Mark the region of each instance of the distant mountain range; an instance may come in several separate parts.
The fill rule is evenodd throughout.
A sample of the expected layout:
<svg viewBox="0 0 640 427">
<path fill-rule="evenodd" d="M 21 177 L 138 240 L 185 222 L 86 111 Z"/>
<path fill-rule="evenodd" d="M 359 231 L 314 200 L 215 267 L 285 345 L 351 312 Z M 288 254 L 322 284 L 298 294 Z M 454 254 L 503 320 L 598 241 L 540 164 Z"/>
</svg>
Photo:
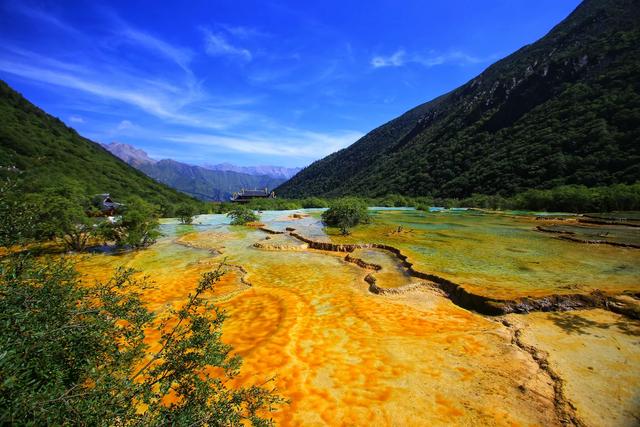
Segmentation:
<svg viewBox="0 0 640 427">
<path fill-rule="evenodd" d="M 276 190 L 279 196 L 288 197 L 359 195 L 374 197 L 392 193 L 414 196 L 466 197 L 474 193 L 510 195 L 531 188 L 546 188 L 570 184 L 593 186 L 640 181 L 640 0 L 584 0 L 574 12 L 542 38 L 492 65 L 463 86 L 415 108 L 370 132 L 352 145 L 311 164 Z"/>
<path fill-rule="evenodd" d="M 229 163 L 221 163 L 219 164 L 201 164 L 203 168 L 216 171 L 228 171 L 258 176 L 268 176 L 285 180 L 289 179 L 303 168 L 298 167 L 290 168 L 279 166 L 266 165 L 252 166 L 240 166 Z M 144 151 L 128 144 L 112 142 L 104 145 L 109 151 L 121 159 L 130 164 L 155 163 L 158 161 L 153 159 Z"/>
<path fill-rule="evenodd" d="M 152 178 L 173 188 L 204 201 L 227 201 L 233 193 L 243 188 L 248 189 L 272 189 L 285 182 L 295 169 L 273 166 L 241 167 L 229 164 L 214 165 L 207 167 L 186 164 L 169 159 L 157 160 L 150 158 L 146 152 L 127 144 L 112 142 L 103 146 L 118 157 Z M 243 170 L 253 173 L 239 172 Z"/>
<path fill-rule="evenodd" d="M 222 163 L 218 164 L 203 164 L 202 167 L 212 170 L 223 171 L 230 171 L 252 175 L 266 175 L 275 178 L 280 178 L 285 180 L 289 179 L 299 172 L 302 168 L 297 167 L 295 168 L 290 168 L 278 166 L 265 165 L 255 166 L 239 166 L 228 163 Z"/>
</svg>

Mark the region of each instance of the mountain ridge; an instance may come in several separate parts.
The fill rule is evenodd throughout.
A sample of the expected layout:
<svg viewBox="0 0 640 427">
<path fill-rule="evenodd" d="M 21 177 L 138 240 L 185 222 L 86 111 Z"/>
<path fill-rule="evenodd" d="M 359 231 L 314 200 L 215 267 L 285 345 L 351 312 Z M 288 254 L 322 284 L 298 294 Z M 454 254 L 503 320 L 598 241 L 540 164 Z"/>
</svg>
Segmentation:
<svg viewBox="0 0 640 427">
<path fill-rule="evenodd" d="M 270 165 L 244 166 L 240 166 L 229 163 L 222 163 L 218 164 L 202 164 L 202 167 L 211 170 L 226 171 L 230 171 L 252 175 L 266 175 L 275 178 L 281 178 L 285 180 L 289 179 L 299 172 L 303 168 L 299 167 L 295 167 L 291 168 L 287 167 Z"/>
<path fill-rule="evenodd" d="M 215 164 L 206 163 L 198 165 L 193 165 L 188 163 L 180 162 L 181 163 L 202 167 L 209 170 L 220 171 L 228 171 L 257 176 L 269 176 L 273 178 L 289 179 L 303 168 L 298 167 L 287 167 L 270 165 L 242 166 L 237 165 L 227 162 Z M 102 145 L 113 154 L 130 164 L 135 163 L 155 163 L 159 161 L 150 157 L 147 152 L 130 144 L 113 141 Z"/>
<path fill-rule="evenodd" d="M 539 40 L 494 63 L 477 76 L 458 88 L 414 108 L 370 132 L 350 146 L 313 163 L 277 189 L 278 194 L 287 197 L 362 195 L 375 197 L 391 193 L 419 196 L 465 197 L 473 193 L 510 195 L 529 188 L 546 188 L 564 184 L 607 185 L 619 182 L 631 183 L 640 179 L 640 155 L 637 148 L 640 94 L 640 53 L 640 5 L 630 0 L 586 0 L 570 15 Z"/>
<path fill-rule="evenodd" d="M 228 201 L 233 193 L 243 188 L 254 188 L 258 189 L 267 188 L 271 189 L 281 184 L 285 179 L 263 175 L 253 175 L 231 171 L 211 170 L 200 166 L 187 164 L 170 159 L 157 160 L 150 158 L 145 151 L 124 143 L 102 144 L 105 148 L 151 178 L 166 185 L 203 201 Z"/>
</svg>

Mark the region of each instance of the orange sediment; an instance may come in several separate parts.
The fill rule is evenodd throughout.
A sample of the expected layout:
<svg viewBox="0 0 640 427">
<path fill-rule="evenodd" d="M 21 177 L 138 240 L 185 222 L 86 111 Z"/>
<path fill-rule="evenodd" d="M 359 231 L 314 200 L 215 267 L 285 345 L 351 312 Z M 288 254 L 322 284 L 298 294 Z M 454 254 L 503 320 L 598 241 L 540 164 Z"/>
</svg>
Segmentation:
<svg viewBox="0 0 640 427">
<path fill-rule="evenodd" d="M 181 236 L 179 244 L 174 242 L 178 235 L 170 229 L 169 236 L 147 250 L 118 256 L 108 255 L 84 256 L 78 266 L 88 280 L 107 278 L 115 266 L 125 265 L 144 270 L 157 285 L 144 296 L 151 308 L 160 311 L 167 305 L 183 302 L 203 272 L 213 269 L 222 259 L 234 266 L 215 288 L 212 298 L 228 314 L 223 337 L 244 360 L 240 376 L 234 380 L 237 385 L 261 384 L 272 375 L 279 393 L 292 401 L 273 416 L 279 425 L 432 425 L 436 424 L 559 425 L 553 380 L 526 351 L 513 344 L 511 328 L 499 322 L 460 308 L 439 293 L 426 287 L 402 294 L 381 296 L 370 293 L 364 278 L 370 271 L 344 259 L 345 255 L 308 250 L 267 250 L 252 246 L 267 235 L 261 230 L 221 227 L 210 230 L 195 230 Z M 381 284 L 391 287 L 411 282 L 388 254 L 360 249 L 351 255 L 383 266 L 382 270 L 375 272 Z M 401 242 L 407 252 L 417 254 L 406 234 Z M 640 374 L 636 365 L 628 371 L 637 386 Z M 312 227 L 309 217 L 291 222 Z"/>
</svg>

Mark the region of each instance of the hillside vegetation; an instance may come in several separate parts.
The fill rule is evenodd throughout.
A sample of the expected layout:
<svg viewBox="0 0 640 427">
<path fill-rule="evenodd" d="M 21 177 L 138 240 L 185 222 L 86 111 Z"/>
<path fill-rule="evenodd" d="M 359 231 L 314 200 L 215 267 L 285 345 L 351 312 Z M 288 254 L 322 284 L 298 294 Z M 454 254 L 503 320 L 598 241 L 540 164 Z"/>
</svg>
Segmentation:
<svg viewBox="0 0 640 427">
<path fill-rule="evenodd" d="M 531 189 L 547 189 L 564 185 L 606 186 L 619 183 L 632 184 L 640 179 L 640 14 L 640 2 L 629 0 L 586 0 L 567 18 L 540 40 L 495 63 L 474 79 L 451 92 L 418 107 L 374 130 L 352 145 L 310 165 L 276 190 L 278 196 L 293 197 L 357 195 L 376 198 L 387 194 L 461 198 L 475 194 L 510 196 Z"/>
<path fill-rule="evenodd" d="M 153 180 L 125 163 L 111 154 L 101 146 L 81 136 L 73 129 L 66 126 L 63 122 L 41 110 L 11 88 L 4 82 L 0 80 L 0 177 L 20 182 L 20 190 L 23 194 L 40 193 L 51 187 L 76 187 L 85 194 L 110 193 L 116 199 L 122 200 L 136 196 L 166 208 L 178 203 L 197 203 L 194 199 Z"/>
</svg>

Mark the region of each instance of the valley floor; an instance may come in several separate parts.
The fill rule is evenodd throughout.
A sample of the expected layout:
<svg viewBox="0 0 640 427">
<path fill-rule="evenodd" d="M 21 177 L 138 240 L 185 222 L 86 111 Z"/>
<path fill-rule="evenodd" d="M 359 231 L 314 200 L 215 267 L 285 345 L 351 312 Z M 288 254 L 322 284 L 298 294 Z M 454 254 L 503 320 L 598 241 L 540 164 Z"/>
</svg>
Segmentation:
<svg viewBox="0 0 640 427">
<path fill-rule="evenodd" d="M 640 413 L 640 322 L 633 319 L 640 285 L 640 250 L 604 244 L 591 245 L 556 238 L 556 233 L 544 233 L 535 228 L 548 222 L 527 214 L 486 213 L 477 211 L 429 213 L 407 210 L 375 211 L 373 224 L 357 228 L 348 238 L 325 234 L 315 210 L 294 218 L 289 211 L 265 212 L 261 219 L 267 230 L 230 226 L 223 215 L 200 216 L 191 227 L 167 219 L 161 227 L 165 237 L 147 250 L 120 255 L 98 254 L 79 256 L 79 268 L 87 281 L 109 278 L 116 266 L 125 265 L 144 271 L 157 285 L 144 297 L 152 309 L 160 311 L 184 301 L 201 274 L 225 260 L 228 272 L 216 287 L 213 298 L 228 314 L 223 337 L 245 359 L 238 384 L 260 384 L 274 374 L 278 391 L 291 402 L 273 416 L 279 425 L 566 425 L 613 426 L 638 425 Z M 468 293 L 487 299 L 509 301 L 528 296 L 540 299 L 567 294 L 589 295 L 597 289 L 603 292 L 606 304 L 622 301 L 630 308 L 624 315 L 593 307 L 581 310 L 484 315 L 454 298 L 438 283 L 416 277 L 410 268 L 456 284 Z M 342 253 L 329 244 L 323 250 L 310 248 L 308 242 L 341 244 L 370 243 L 396 248 L 406 261 L 387 249 L 365 247 Z M 624 239 L 637 239 L 640 228 L 625 233 Z"/>
</svg>

